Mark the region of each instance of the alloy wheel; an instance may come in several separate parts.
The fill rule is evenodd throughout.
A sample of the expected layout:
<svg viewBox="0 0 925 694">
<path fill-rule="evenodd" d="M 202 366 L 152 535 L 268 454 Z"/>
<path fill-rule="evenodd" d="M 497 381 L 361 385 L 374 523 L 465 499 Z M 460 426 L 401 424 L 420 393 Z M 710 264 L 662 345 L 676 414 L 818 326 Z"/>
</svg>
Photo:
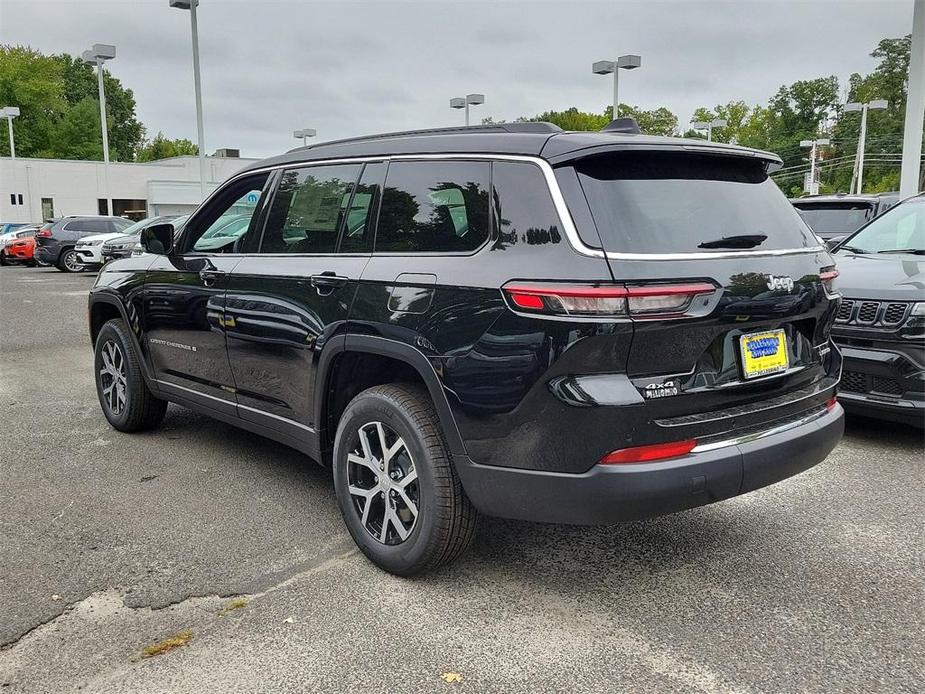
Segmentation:
<svg viewBox="0 0 925 694">
<path fill-rule="evenodd" d="M 84 270 L 84 266 L 81 261 L 76 251 L 70 250 L 72 251 L 67 251 L 63 259 L 63 263 L 70 272 L 80 272 Z"/>
<path fill-rule="evenodd" d="M 102 367 L 99 372 L 102 398 L 106 406 L 113 415 L 119 416 L 125 408 L 126 400 L 126 368 L 124 355 L 121 348 L 116 342 L 109 340 L 104 344 L 101 352 L 102 362 Z"/>
<path fill-rule="evenodd" d="M 414 529 L 419 515 L 420 493 L 417 471 L 406 443 L 390 426 L 376 420 L 359 427 L 353 437 L 351 452 L 347 456 L 347 479 L 352 508 L 359 518 L 361 524 L 374 539 L 385 545 L 398 545 L 408 539 Z"/>
</svg>

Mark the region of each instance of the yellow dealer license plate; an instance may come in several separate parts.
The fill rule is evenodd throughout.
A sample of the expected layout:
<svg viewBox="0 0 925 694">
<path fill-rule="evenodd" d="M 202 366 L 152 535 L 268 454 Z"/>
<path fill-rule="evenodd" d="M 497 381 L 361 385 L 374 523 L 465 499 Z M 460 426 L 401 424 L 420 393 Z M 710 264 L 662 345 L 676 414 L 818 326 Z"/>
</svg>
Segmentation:
<svg viewBox="0 0 925 694">
<path fill-rule="evenodd" d="M 788 368 L 789 364 L 784 329 L 775 330 L 749 334 L 740 336 L 740 348 L 742 359 L 744 375 L 746 379 L 754 378 L 784 371 Z"/>
</svg>

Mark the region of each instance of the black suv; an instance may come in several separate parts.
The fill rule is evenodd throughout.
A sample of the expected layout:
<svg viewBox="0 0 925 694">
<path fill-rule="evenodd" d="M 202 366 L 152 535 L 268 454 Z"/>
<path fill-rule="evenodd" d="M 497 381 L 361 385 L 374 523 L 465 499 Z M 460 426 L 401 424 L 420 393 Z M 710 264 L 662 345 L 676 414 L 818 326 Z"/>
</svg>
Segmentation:
<svg viewBox="0 0 925 694">
<path fill-rule="evenodd" d="M 842 359 L 828 337 L 838 306 L 833 261 L 767 175 L 781 163 L 775 155 L 721 144 L 620 132 L 566 133 L 547 123 L 528 123 L 386 135 L 310 146 L 252 165 L 223 184 L 189 219 L 175 242 L 171 225 L 149 227 L 141 236 L 148 253 L 106 264 L 89 298 L 97 389 L 104 414 L 116 430 L 135 431 L 158 425 L 170 400 L 285 443 L 332 467 L 337 499 L 348 529 L 367 557 L 391 572 L 409 576 L 457 557 L 472 538 L 478 512 L 517 519 L 592 524 L 638 519 L 706 504 L 769 485 L 823 461 L 843 434 L 843 411 L 834 399 Z M 250 220 L 244 235 L 215 234 L 243 214 Z"/>
<path fill-rule="evenodd" d="M 119 217 L 93 216 L 69 216 L 50 220 L 44 224 L 35 236 L 36 240 L 35 257 L 40 264 L 56 266 L 60 270 L 66 272 L 81 272 L 85 269 L 80 256 L 74 249 L 78 240 L 89 235 L 120 232 L 134 224 L 129 220 Z"/>
<path fill-rule="evenodd" d="M 790 200 L 792 204 L 799 210 L 803 218 L 816 234 L 827 242 L 840 240 L 858 229 L 899 202 L 899 193 L 881 193 L 852 195 L 842 194 L 807 196 Z"/>
<path fill-rule="evenodd" d="M 849 412 L 925 427 L 925 256 L 925 196 L 920 195 L 906 200 L 865 226 L 838 246 L 835 255 L 840 273 L 838 288 L 845 295 L 831 333 L 843 354 L 845 369 L 841 380 L 842 402 Z"/>
</svg>

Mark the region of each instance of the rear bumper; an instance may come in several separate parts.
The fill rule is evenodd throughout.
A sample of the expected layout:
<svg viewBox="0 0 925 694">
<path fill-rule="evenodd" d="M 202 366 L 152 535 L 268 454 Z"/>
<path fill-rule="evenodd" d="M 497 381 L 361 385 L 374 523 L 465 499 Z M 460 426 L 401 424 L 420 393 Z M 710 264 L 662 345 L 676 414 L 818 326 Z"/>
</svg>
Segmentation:
<svg viewBox="0 0 925 694">
<path fill-rule="evenodd" d="M 844 412 L 838 405 L 832 410 L 778 432 L 716 448 L 693 452 L 681 458 L 662 462 L 619 465 L 596 465 L 583 475 L 478 465 L 465 458 L 456 458 L 456 467 L 467 494 L 479 511 L 488 515 L 531 521 L 579 524 L 607 524 L 662 515 L 715 502 L 769 485 L 807 470 L 825 459 L 841 438 L 844 428 Z"/>
<path fill-rule="evenodd" d="M 841 346 L 844 362 L 839 398 L 846 410 L 850 413 L 916 425 L 920 427 L 925 426 L 925 369 L 920 365 L 925 363 L 925 349 L 909 351 L 914 345 L 903 345 L 904 350 L 870 349 Z"/>
<path fill-rule="evenodd" d="M 60 255 L 61 249 L 59 245 L 47 245 L 43 246 L 37 246 L 34 252 L 34 257 L 40 262 L 50 265 L 56 264 Z"/>
</svg>

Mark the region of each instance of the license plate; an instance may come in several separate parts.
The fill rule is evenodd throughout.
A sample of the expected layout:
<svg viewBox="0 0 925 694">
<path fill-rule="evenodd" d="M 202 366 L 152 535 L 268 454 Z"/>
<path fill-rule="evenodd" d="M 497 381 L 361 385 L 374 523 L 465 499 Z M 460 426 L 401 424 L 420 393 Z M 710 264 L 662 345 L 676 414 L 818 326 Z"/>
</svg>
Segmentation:
<svg viewBox="0 0 925 694">
<path fill-rule="evenodd" d="M 744 378 L 749 379 L 785 371 L 789 365 L 784 329 L 755 333 L 740 336 L 740 348 L 742 359 Z"/>
</svg>

